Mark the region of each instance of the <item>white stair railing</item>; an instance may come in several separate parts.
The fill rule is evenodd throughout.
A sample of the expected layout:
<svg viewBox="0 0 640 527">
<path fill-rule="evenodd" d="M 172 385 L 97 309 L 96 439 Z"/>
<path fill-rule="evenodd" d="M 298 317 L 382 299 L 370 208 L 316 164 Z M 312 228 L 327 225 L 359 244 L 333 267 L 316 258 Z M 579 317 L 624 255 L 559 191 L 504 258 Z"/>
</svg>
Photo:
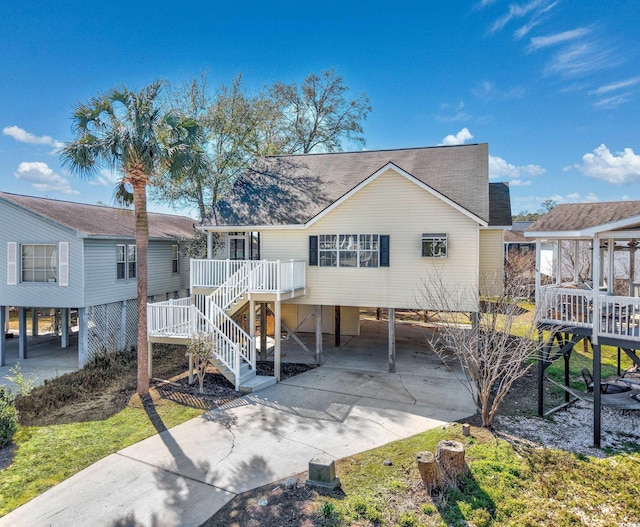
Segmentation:
<svg viewBox="0 0 640 527">
<path fill-rule="evenodd" d="M 148 315 L 148 334 L 152 337 L 176 337 L 191 338 L 202 333 L 211 334 L 214 342 L 216 357 L 233 375 L 236 387 L 239 388 L 241 363 L 244 359 L 254 371 L 256 366 L 256 346 L 255 339 L 242 329 L 228 314 L 229 308 L 240 299 L 251 292 L 273 293 L 277 295 L 305 287 L 306 262 L 302 260 L 276 261 L 191 260 L 192 287 L 214 288 L 213 294 L 205 295 L 195 295 L 192 306 L 190 299 L 149 304 Z"/>
</svg>

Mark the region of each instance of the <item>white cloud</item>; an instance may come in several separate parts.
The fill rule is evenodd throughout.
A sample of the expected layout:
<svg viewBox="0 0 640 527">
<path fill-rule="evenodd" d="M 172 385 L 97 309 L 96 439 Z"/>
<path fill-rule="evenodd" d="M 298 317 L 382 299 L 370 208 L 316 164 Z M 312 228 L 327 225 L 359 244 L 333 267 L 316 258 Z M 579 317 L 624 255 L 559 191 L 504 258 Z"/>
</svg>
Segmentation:
<svg viewBox="0 0 640 527">
<path fill-rule="evenodd" d="M 535 19 L 529 22 L 518 29 L 514 33 L 514 37 L 519 40 L 526 36 L 530 31 L 540 24 L 540 20 Z"/>
<path fill-rule="evenodd" d="M 565 78 L 569 78 L 596 72 L 619 64 L 620 59 L 614 56 L 611 49 L 604 48 L 598 43 L 594 41 L 579 41 L 566 46 L 552 57 L 545 69 L 545 73 L 558 75 Z"/>
<path fill-rule="evenodd" d="M 503 29 L 511 20 L 522 18 L 531 13 L 538 13 L 547 11 L 557 4 L 557 2 L 552 2 L 549 0 L 530 0 L 529 2 L 520 5 L 516 4 L 510 4 L 508 12 L 493 23 L 489 31 L 493 33 Z"/>
<path fill-rule="evenodd" d="M 555 202 L 562 203 L 566 203 L 589 202 L 595 202 L 600 201 L 598 197 L 592 192 L 591 192 L 584 196 L 577 192 L 567 194 L 567 195 L 563 197 L 558 195 L 553 198 Z"/>
<path fill-rule="evenodd" d="M 37 136 L 17 126 L 3 127 L 3 134 L 11 137 L 20 142 L 31 144 L 41 144 L 53 146 L 54 148 L 58 149 L 65 145 L 62 142 L 58 141 L 47 135 L 41 136 Z"/>
<path fill-rule="evenodd" d="M 511 179 L 521 181 L 518 183 L 513 183 L 516 185 L 529 185 L 530 183 L 521 182 L 523 177 L 531 177 L 544 174 L 546 170 L 540 166 L 531 164 L 527 165 L 516 166 L 507 162 L 507 161 L 500 157 L 489 155 L 489 176 L 491 179 L 502 178 L 506 177 Z"/>
<path fill-rule="evenodd" d="M 43 192 L 59 192 L 67 194 L 79 194 L 79 192 L 72 189 L 68 180 L 55 173 L 46 163 L 40 162 L 21 162 L 14 176 L 18 179 L 27 182 L 36 190 Z"/>
<path fill-rule="evenodd" d="M 611 97 L 602 99 L 595 102 L 594 105 L 596 108 L 611 109 L 615 108 L 621 105 L 630 101 L 631 97 L 630 93 L 624 93 Z"/>
<path fill-rule="evenodd" d="M 505 90 L 499 90 L 492 81 L 487 80 L 477 83 L 475 87 L 471 89 L 472 94 L 479 98 L 489 100 L 506 100 L 521 99 L 525 93 L 525 88 L 519 85 L 511 87 Z"/>
<path fill-rule="evenodd" d="M 442 122 L 457 122 L 469 119 L 469 115 L 464 111 L 465 102 L 462 100 L 456 103 L 442 103 L 440 106 L 440 112 L 442 112 L 435 117 Z"/>
<path fill-rule="evenodd" d="M 613 184 L 620 185 L 640 183 L 640 155 L 634 153 L 633 149 L 629 148 L 625 148 L 623 152 L 612 153 L 604 144 L 602 144 L 591 153 L 585 154 L 582 159 L 582 164 L 575 165 L 584 175 L 605 181 Z"/>
<path fill-rule="evenodd" d="M 512 186 L 529 186 L 533 185 L 531 180 L 513 179 L 514 180 L 510 180 L 509 185 Z"/>
<path fill-rule="evenodd" d="M 465 127 L 459 131 L 456 135 L 447 135 L 442 141 L 439 145 L 451 146 L 452 145 L 462 145 L 468 140 L 472 139 L 473 135 L 469 132 L 468 128 Z"/>
<path fill-rule="evenodd" d="M 100 171 L 98 176 L 93 180 L 88 182 L 91 185 L 96 185 L 107 186 L 111 187 L 120 182 L 122 178 L 117 174 L 109 170 L 103 168 Z"/>
<path fill-rule="evenodd" d="M 582 37 L 590 33 L 592 31 L 587 28 L 578 28 L 571 30 L 544 36 L 530 38 L 529 51 L 535 51 L 539 49 L 548 47 L 574 40 Z"/>
<path fill-rule="evenodd" d="M 600 87 L 595 90 L 589 92 L 590 95 L 600 95 L 614 91 L 632 86 L 636 84 L 640 83 L 640 77 L 635 77 L 626 80 L 608 84 Z"/>
</svg>

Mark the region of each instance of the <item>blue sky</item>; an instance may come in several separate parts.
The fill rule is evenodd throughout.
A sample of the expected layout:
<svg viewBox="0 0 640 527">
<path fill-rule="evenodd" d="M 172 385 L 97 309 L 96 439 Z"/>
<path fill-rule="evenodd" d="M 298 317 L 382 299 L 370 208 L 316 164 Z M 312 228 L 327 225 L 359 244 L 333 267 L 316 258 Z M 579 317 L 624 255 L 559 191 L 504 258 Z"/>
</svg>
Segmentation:
<svg viewBox="0 0 640 527">
<path fill-rule="evenodd" d="M 505 0 L 385 2 L 264 2 L 64 1 L 60 2 L 3 0 L 0 11 L 0 190 L 91 203 L 111 203 L 113 175 L 105 173 L 91 183 L 74 177 L 61 165 L 55 148 L 72 137 L 70 116 L 76 104 L 122 83 L 135 90 L 158 78 L 178 83 L 208 70 L 211 84 L 228 83 L 240 72 L 249 93 L 276 81 L 301 82 L 308 73 L 335 67 L 355 93 L 366 92 L 374 109 L 365 123 L 366 149 L 378 149 L 483 142 L 489 143 L 491 181 L 510 181 L 513 212 L 537 210 L 544 199 L 568 202 L 640 199 L 640 38 L 640 4 L 631 0 L 526 0 L 511 2 Z"/>
</svg>

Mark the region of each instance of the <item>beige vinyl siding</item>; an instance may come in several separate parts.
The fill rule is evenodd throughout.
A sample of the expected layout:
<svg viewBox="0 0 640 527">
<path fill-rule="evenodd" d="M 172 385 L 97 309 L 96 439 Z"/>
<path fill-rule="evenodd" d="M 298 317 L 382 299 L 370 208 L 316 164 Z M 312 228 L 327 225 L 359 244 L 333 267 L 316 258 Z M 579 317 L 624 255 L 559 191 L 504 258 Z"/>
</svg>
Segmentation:
<svg viewBox="0 0 640 527">
<path fill-rule="evenodd" d="M 341 325 L 340 329 L 341 335 L 350 336 L 356 336 L 360 334 L 359 318 L 360 312 L 359 307 L 345 306 L 341 308 Z M 335 334 L 335 306 L 328 306 L 326 305 L 322 307 L 322 332 L 328 334 Z M 294 325 L 288 327 L 294 328 L 310 314 L 315 310 L 315 306 L 301 304 L 296 306 L 291 304 L 282 304 L 283 321 L 289 326 L 289 322 L 285 320 L 285 307 L 297 307 L 297 316 Z M 303 333 L 315 333 L 315 316 L 313 315 L 303 322 L 297 331 Z"/>
<path fill-rule="evenodd" d="M 500 294 L 504 275 L 504 231 L 501 229 L 480 229 L 480 281 L 483 294 Z"/>
<path fill-rule="evenodd" d="M 298 323 L 297 312 L 296 305 L 288 304 L 281 304 L 281 319 L 284 324 L 291 330 L 295 329 Z M 274 309 L 273 305 L 270 309 Z"/>
<path fill-rule="evenodd" d="M 322 332 L 328 334 L 334 334 L 334 306 L 326 306 L 322 306 Z M 298 321 L 302 321 L 309 313 L 314 311 L 315 306 L 311 305 L 297 305 L 298 310 L 297 311 Z M 300 328 L 300 332 L 306 332 L 311 333 L 315 332 L 315 316 L 312 316 L 302 324 Z"/>
<path fill-rule="evenodd" d="M 359 317 L 360 319 L 360 309 L 357 307 L 352 307 L 346 306 L 341 308 L 341 312 L 340 331 L 341 335 L 352 336 L 358 336 L 360 333 Z"/>
<path fill-rule="evenodd" d="M 309 235 L 328 234 L 371 234 L 390 235 L 390 268 L 353 268 L 307 267 L 307 294 L 295 300 L 299 304 L 412 308 L 426 308 L 420 298 L 420 290 L 429 273 L 438 270 L 445 282 L 477 290 L 479 253 L 479 226 L 475 221 L 398 173 L 390 169 L 348 199 L 306 230 L 266 230 L 261 233 L 262 257 L 269 260 L 301 259 L 308 260 Z M 448 233 L 448 257 L 444 259 L 430 259 L 421 257 L 421 238 L 423 233 Z M 474 309 L 475 299 L 470 296 L 468 309 Z"/>
</svg>

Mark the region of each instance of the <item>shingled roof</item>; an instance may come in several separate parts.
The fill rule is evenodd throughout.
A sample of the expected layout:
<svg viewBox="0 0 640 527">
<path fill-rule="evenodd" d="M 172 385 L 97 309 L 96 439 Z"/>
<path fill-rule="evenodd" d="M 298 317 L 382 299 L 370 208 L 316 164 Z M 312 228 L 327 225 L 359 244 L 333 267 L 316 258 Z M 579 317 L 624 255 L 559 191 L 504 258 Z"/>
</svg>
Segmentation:
<svg viewBox="0 0 640 527">
<path fill-rule="evenodd" d="M 5 200 L 46 219 L 52 221 L 89 237 L 112 237 L 135 238 L 135 220 L 133 210 L 85 204 L 0 192 L 0 201 Z M 192 237 L 195 232 L 193 225 L 194 219 L 182 216 L 153 213 L 148 213 L 149 239 L 168 239 L 172 240 Z"/>
<path fill-rule="evenodd" d="M 579 232 L 627 219 L 638 217 L 640 222 L 640 201 L 620 201 L 615 202 L 580 203 L 576 204 L 562 204 L 555 207 L 549 212 L 542 216 L 527 229 L 526 233 L 545 232 Z"/>
<path fill-rule="evenodd" d="M 221 226 L 284 225 L 305 224 L 354 188 L 386 165 L 391 163 L 477 217 L 488 222 L 490 218 L 488 180 L 488 148 L 486 144 L 465 145 L 371 151 L 330 153 L 267 157 L 261 160 L 238 180 L 229 193 L 218 205 L 213 223 Z"/>
<path fill-rule="evenodd" d="M 510 190 L 507 182 L 489 183 L 489 226 L 508 226 L 512 224 L 511 204 L 510 197 Z"/>
</svg>

